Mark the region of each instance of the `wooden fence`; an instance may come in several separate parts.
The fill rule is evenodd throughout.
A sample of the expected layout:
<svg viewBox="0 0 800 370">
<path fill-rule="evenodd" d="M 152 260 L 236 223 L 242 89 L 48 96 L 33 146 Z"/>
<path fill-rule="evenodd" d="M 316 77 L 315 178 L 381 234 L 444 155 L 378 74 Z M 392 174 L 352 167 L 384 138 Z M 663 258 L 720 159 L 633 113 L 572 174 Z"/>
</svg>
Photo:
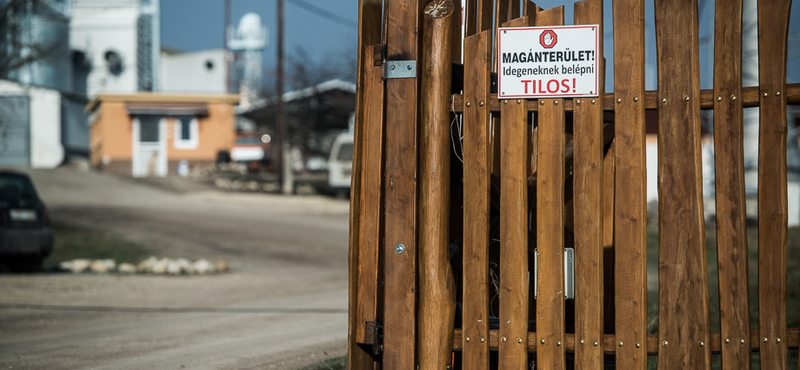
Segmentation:
<svg viewBox="0 0 800 370">
<path fill-rule="evenodd" d="M 758 352 L 761 369 L 789 369 L 791 350 L 799 348 L 800 329 L 787 327 L 787 303 L 787 289 L 800 283 L 787 281 L 787 104 L 800 104 L 800 85 L 786 85 L 790 0 L 758 1 L 759 86 L 742 88 L 742 0 L 716 1 L 713 90 L 700 90 L 698 0 L 655 0 L 658 91 L 645 91 L 645 5 L 643 0 L 613 1 L 614 91 L 595 98 L 500 100 L 491 92 L 496 53 L 493 41 L 497 26 L 563 25 L 565 8 L 542 9 L 527 0 L 359 0 L 359 73 L 350 221 L 349 369 L 603 369 L 647 369 L 649 357 L 661 369 L 710 369 L 716 353 L 723 369 L 750 369 L 752 353 Z M 744 182 L 743 107 L 758 107 L 760 114 L 758 174 L 758 327 L 751 328 Z M 702 187 L 701 110 L 713 110 L 720 332 L 712 331 Z M 646 110 L 658 112 L 658 297 L 657 336 L 648 332 L 648 273 L 645 139 Z M 603 27 L 603 0 L 586 0 L 574 4 L 574 24 L 598 24 Z M 575 247 L 575 299 L 564 302 L 564 247 Z M 384 78 L 406 67 L 412 74 L 406 78 Z M 459 10 L 463 7 L 466 38 L 462 42 Z"/>
</svg>

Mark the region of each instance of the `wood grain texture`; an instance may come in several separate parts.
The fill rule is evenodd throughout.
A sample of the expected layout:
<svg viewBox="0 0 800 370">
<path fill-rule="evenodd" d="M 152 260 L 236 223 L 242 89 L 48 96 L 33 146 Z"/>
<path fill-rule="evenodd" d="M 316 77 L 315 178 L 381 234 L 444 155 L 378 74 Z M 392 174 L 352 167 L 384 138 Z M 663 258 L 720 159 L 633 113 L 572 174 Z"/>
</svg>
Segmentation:
<svg viewBox="0 0 800 370">
<path fill-rule="evenodd" d="M 464 35 L 462 32 L 464 25 L 462 22 L 462 6 L 466 5 L 465 0 L 451 0 L 454 8 L 454 14 L 450 23 L 452 28 L 451 36 L 452 40 L 450 49 L 452 57 L 451 59 L 452 63 L 458 64 L 462 64 L 462 52 L 463 42 L 462 38 Z M 449 97 L 449 90 L 448 92 L 448 99 Z"/>
<path fill-rule="evenodd" d="M 464 8 L 464 22 L 465 38 L 474 35 L 478 32 L 477 28 L 478 10 L 478 0 L 464 0 L 463 4 Z M 465 53 L 465 61 L 468 60 Z"/>
<path fill-rule="evenodd" d="M 785 92 L 788 26 L 791 0 L 758 1 L 760 119 L 758 173 L 758 214 L 759 226 L 758 233 L 759 287 L 758 300 L 761 368 L 783 370 L 788 369 L 788 353 L 785 339 L 787 320 L 787 225 L 788 221 L 787 186 L 787 122 Z"/>
<path fill-rule="evenodd" d="M 528 367 L 527 343 L 529 302 L 528 291 L 528 234 L 527 185 L 526 180 L 528 172 L 527 148 L 529 144 L 530 130 L 523 100 L 505 100 L 502 106 L 500 127 L 503 145 L 500 152 L 501 157 L 500 206 L 502 210 L 500 218 L 500 282 L 499 311 L 500 324 L 499 333 L 503 339 L 499 344 L 499 369 L 523 369 Z M 519 26 L 527 24 L 527 18 L 520 18 L 506 23 L 502 26 Z"/>
<path fill-rule="evenodd" d="M 564 200 L 565 172 L 564 168 L 565 148 L 565 113 L 563 99 L 539 99 L 537 166 L 536 212 L 537 227 L 536 228 L 538 257 L 536 309 L 537 351 L 537 366 L 544 369 L 565 369 L 565 354 L 564 277 L 563 261 L 564 257 Z M 536 26 L 562 25 L 564 21 L 564 6 L 538 11 L 536 22 Z"/>
<path fill-rule="evenodd" d="M 722 346 L 722 368 L 727 370 L 750 369 L 750 350 L 749 335 L 750 327 L 748 281 L 748 252 L 746 229 L 742 99 L 731 100 L 729 96 L 742 96 L 742 41 L 740 36 L 742 31 L 742 0 L 731 0 L 717 3 L 715 7 L 714 95 L 720 98 L 714 100 L 714 131 L 716 190 L 716 231 L 719 283 L 720 299 L 720 321 L 721 335 L 730 341 Z M 738 344 L 741 339 L 745 340 L 745 344 Z"/>
<path fill-rule="evenodd" d="M 709 345 L 710 319 L 704 217 L 703 212 L 700 107 L 697 0 L 656 0 L 656 33 L 658 49 L 659 94 L 666 101 L 659 106 L 658 155 L 659 228 L 659 339 L 669 344 L 660 348 L 658 360 L 660 369 L 711 369 L 711 354 Z"/>
<path fill-rule="evenodd" d="M 614 277 L 615 265 L 614 237 L 615 179 L 615 144 L 613 140 L 609 144 L 603 160 L 603 194 L 602 198 L 603 214 L 603 229 L 602 233 L 603 241 L 603 319 L 603 333 L 613 334 L 615 331 L 615 281 Z"/>
<path fill-rule="evenodd" d="M 478 26 L 477 31 L 480 32 L 488 30 L 492 30 L 493 13 L 493 4 L 494 0 L 478 0 L 479 2 L 477 17 Z"/>
<path fill-rule="evenodd" d="M 616 139 L 615 144 L 615 240 L 615 332 L 618 340 L 624 344 L 617 351 L 616 363 L 619 370 L 647 369 L 647 355 L 643 348 L 646 338 L 647 303 L 646 234 L 646 184 L 644 104 L 633 104 L 634 97 L 641 99 L 644 95 L 644 0 L 618 0 L 613 2 L 614 46 L 614 97 L 625 104 L 615 104 Z M 637 349 L 636 343 L 642 345 Z"/>
<path fill-rule="evenodd" d="M 573 175 L 575 238 L 575 331 L 576 339 L 584 345 L 578 345 L 575 350 L 575 370 L 603 369 L 603 356 L 602 349 L 591 345 L 594 341 L 599 341 L 603 334 L 603 290 L 604 286 L 603 263 L 603 181 L 604 169 L 603 110 L 600 104 L 591 104 L 591 99 L 576 98 L 574 114 L 574 170 Z M 603 0 L 585 0 L 574 4 L 574 24 L 600 24 L 599 35 L 603 35 Z M 604 74 L 600 68 L 600 91 L 603 91 Z M 602 42 L 599 46 L 598 55 L 603 55 Z"/>
<path fill-rule="evenodd" d="M 491 61 L 491 35 L 488 30 L 465 39 L 465 81 L 471 81 L 464 86 L 465 105 L 463 118 L 464 172 L 464 192 L 470 196 L 464 196 L 464 231 L 463 254 L 464 273 L 463 285 L 464 289 L 463 310 L 463 370 L 489 370 L 489 258 L 490 186 L 490 117 L 487 103 L 489 98 Z"/>
<path fill-rule="evenodd" d="M 358 63 L 356 103 L 356 114 L 354 132 L 354 138 L 353 169 L 352 173 L 349 232 L 348 273 L 348 369 L 365 370 L 373 368 L 373 360 L 369 354 L 357 345 L 357 328 L 365 324 L 356 320 L 358 302 L 357 293 L 359 284 L 358 275 L 359 262 L 358 257 L 360 246 L 359 238 L 360 230 L 360 215 L 362 208 L 360 196 L 361 188 L 361 170 L 363 146 L 362 137 L 364 109 L 364 76 L 367 66 L 364 62 L 364 54 L 365 46 L 381 43 L 381 20 L 382 2 L 378 0 L 359 0 L 358 5 L 359 16 L 358 21 Z"/>
<path fill-rule="evenodd" d="M 453 26 L 455 10 L 452 0 L 434 0 L 425 7 L 423 21 L 423 43 L 420 64 L 421 92 L 426 98 L 420 101 L 420 167 L 419 184 L 420 188 L 418 269 L 419 291 L 417 341 L 417 362 L 420 370 L 442 369 L 451 364 L 451 360 L 455 313 L 455 294 L 454 279 L 449 257 L 450 147 L 450 108 L 449 95 L 451 90 Z"/>
<path fill-rule="evenodd" d="M 364 77 L 363 81 L 364 107 L 361 124 L 361 150 L 359 183 L 359 195 L 362 208 L 358 216 L 359 222 L 358 289 L 357 322 L 362 323 L 357 326 L 356 342 L 365 344 L 365 322 L 377 321 L 379 288 L 380 281 L 379 266 L 381 247 L 381 187 L 383 160 L 383 138 L 384 134 L 383 117 L 383 106 L 384 88 L 381 76 L 381 61 L 374 58 L 380 58 L 382 46 L 367 46 L 364 55 Z"/>
<path fill-rule="evenodd" d="M 416 78 L 390 79 L 386 81 L 386 120 L 387 134 L 385 140 L 384 215 L 385 228 L 384 273 L 384 348 L 381 368 L 387 370 L 413 369 L 415 365 L 415 347 L 417 284 L 416 266 L 417 254 L 417 225 L 418 100 L 418 82 Z M 387 53 L 387 60 L 417 60 L 422 5 L 420 0 L 385 0 L 385 22 Z M 394 251 L 397 244 L 403 244 L 405 251 L 399 254 Z"/>
</svg>

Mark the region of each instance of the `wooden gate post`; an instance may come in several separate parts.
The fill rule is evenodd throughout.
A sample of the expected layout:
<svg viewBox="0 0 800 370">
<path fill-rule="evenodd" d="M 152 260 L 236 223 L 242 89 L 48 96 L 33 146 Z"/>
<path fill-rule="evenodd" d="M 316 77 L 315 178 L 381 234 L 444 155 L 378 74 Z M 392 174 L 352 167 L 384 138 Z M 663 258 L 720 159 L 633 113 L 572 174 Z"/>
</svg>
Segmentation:
<svg viewBox="0 0 800 370">
<path fill-rule="evenodd" d="M 452 0 L 434 0 L 424 10 L 422 56 L 420 65 L 421 93 L 425 97 L 421 102 L 420 169 L 419 261 L 419 304 L 418 311 L 417 350 L 419 369 L 444 369 L 450 362 L 453 340 L 455 305 L 455 292 L 453 275 L 449 260 L 449 189 L 450 167 L 449 131 L 451 78 L 452 66 L 451 58 L 454 6 Z"/>
</svg>

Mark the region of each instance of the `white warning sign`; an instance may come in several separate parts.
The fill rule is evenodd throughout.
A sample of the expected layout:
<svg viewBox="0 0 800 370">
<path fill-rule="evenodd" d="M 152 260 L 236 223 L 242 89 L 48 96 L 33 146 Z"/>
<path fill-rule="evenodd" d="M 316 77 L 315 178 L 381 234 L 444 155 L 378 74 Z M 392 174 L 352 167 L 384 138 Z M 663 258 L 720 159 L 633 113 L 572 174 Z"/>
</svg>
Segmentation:
<svg viewBox="0 0 800 370">
<path fill-rule="evenodd" d="M 522 27 L 498 29 L 498 97 L 502 99 L 519 98 L 557 98 L 598 96 L 600 59 L 603 55 L 598 55 L 599 37 L 597 25 L 578 25 L 572 26 Z"/>
</svg>

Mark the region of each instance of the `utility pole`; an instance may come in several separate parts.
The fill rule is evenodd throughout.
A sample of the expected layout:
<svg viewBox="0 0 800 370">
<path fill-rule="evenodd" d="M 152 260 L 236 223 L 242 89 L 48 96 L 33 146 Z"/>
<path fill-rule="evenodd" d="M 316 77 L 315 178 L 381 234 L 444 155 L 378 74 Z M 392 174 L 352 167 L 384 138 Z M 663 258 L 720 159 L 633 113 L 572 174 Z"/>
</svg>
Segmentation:
<svg viewBox="0 0 800 370">
<path fill-rule="evenodd" d="M 284 51 L 284 5 L 284 0 L 277 0 L 277 97 L 276 124 L 279 135 L 279 154 L 280 176 L 283 194 L 293 194 L 293 175 L 291 165 L 291 159 L 289 154 L 290 146 L 287 142 L 288 132 L 285 121 L 284 104 L 282 98 L 284 90 L 284 71 L 283 67 Z"/>
</svg>

